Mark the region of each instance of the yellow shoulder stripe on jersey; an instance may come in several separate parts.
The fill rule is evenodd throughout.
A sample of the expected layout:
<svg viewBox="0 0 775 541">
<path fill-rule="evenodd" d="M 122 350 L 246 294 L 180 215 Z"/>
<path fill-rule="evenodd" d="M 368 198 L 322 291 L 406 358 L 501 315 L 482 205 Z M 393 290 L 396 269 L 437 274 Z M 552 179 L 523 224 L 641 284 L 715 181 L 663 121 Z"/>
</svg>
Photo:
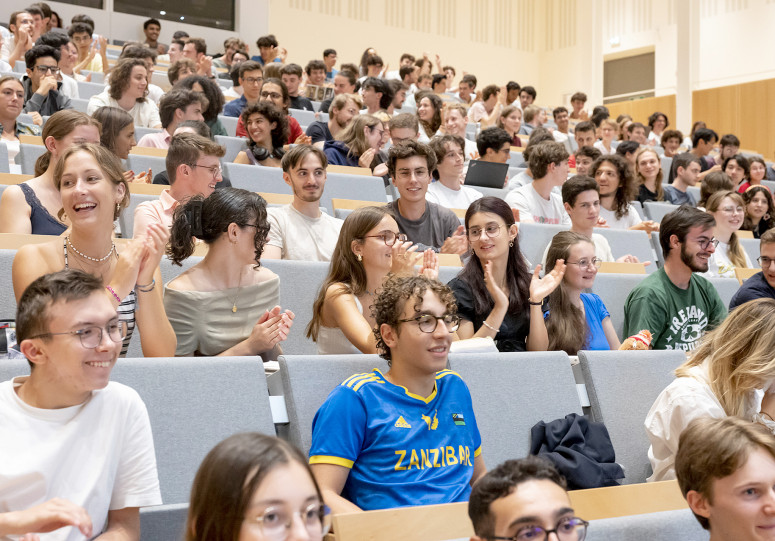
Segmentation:
<svg viewBox="0 0 775 541">
<path fill-rule="evenodd" d="M 362 373 L 353 375 L 346 379 L 341 385 L 351 387 L 353 383 L 357 381 L 365 378 L 372 377 L 375 375 L 372 371 L 367 373 Z"/>
<path fill-rule="evenodd" d="M 460 377 L 462 380 L 462 378 L 457 372 L 447 369 L 437 372 L 436 377 L 437 380 L 449 375 L 454 375 Z"/>
<path fill-rule="evenodd" d="M 358 391 L 361 387 L 367 383 L 374 383 L 372 382 L 384 383 L 377 376 L 373 375 L 371 378 L 365 379 L 362 380 L 358 382 L 353 386 L 351 387 L 356 391 Z"/>
<path fill-rule="evenodd" d="M 346 459 L 340 457 L 321 455 L 317 455 L 315 456 L 311 456 L 309 460 L 309 464 L 329 464 L 341 466 L 351 469 L 354 465 L 354 461 Z"/>
<path fill-rule="evenodd" d="M 475 450 L 474 455 L 476 457 L 480 456 L 482 451 L 481 446 Z"/>
</svg>

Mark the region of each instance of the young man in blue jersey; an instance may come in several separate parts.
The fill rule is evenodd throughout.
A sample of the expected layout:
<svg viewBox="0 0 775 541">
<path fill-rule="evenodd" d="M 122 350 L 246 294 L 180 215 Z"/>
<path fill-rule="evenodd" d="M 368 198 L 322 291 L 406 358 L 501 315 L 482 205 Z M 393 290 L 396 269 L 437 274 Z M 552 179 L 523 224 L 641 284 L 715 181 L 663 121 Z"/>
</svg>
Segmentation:
<svg viewBox="0 0 775 541">
<path fill-rule="evenodd" d="M 449 347 L 459 323 L 453 295 L 446 285 L 422 276 L 394 276 L 386 281 L 374 304 L 376 344 L 391 367 L 385 374 L 378 370 L 353 376 L 334 389 L 314 418 L 310 462 L 326 502 L 334 513 L 467 501 L 472 483 L 485 473 L 479 434 L 468 389 L 458 374 L 446 369 Z"/>
</svg>

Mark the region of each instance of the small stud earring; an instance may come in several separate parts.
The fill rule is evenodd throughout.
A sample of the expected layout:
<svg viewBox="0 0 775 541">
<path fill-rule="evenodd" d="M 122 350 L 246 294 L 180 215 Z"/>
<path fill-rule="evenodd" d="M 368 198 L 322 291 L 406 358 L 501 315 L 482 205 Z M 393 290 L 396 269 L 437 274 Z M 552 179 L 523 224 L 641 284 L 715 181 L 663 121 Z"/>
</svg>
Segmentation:
<svg viewBox="0 0 775 541">
<path fill-rule="evenodd" d="M 362 256 L 361 254 L 357 254 L 356 257 L 356 258 L 360 263 L 362 260 Z"/>
</svg>

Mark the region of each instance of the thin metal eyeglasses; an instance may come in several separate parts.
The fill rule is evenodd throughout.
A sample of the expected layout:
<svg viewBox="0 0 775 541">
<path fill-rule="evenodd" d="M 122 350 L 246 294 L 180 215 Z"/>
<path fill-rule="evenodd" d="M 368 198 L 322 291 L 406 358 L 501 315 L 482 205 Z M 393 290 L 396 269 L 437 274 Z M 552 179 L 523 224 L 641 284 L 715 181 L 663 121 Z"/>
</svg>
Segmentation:
<svg viewBox="0 0 775 541">
<path fill-rule="evenodd" d="M 586 258 L 581 259 L 576 262 L 566 262 L 566 264 L 570 264 L 577 265 L 581 268 L 589 268 L 593 267 L 599 269 L 601 266 L 602 260 L 596 257 L 591 260 L 587 260 Z"/>
<path fill-rule="evenodd" d="M 213 179 L 215 179 L 219 176 L 222 176 L 223 171 L 220 165 L 212 166 L 207 166 L 195 164 L 187 164 L 191 167 L 197 167 L 201 168 L 206 169 L 212 174 Z"/>
<path fill-rule="evenodd" d="M 256 78 L 254 77 L 245 77 L 243 80 L 244 83 L 251 84 L 262 84 L 263 82 L 263 78 L 261 77 Z"/>
<path fill-rule="evenodd" d="M 584 541 L 589 523 L 578 517 L 572 517 L 560 520 L 552 530 L 546 530 L 539 526 L 532 526 L 520 529 L 514 537 L 501 537 L 495 536 L 488 538 L 491 540 L 514 541 L 548 541 L 550 533 L 554 533 L 560 541 Z"/>
<path fill-rule="evenodd" d="M 397 240 L 401 242 L 406 242 L 408 239 L 405 234 L 397 234 L 391 231 L 387 231 L 377 235 L 367 235 L 362 238 L 377 238 L 382 239 L 384 243 L 388 246 L 393 246 Z"/>
<path fill-rule="evenodd" d="M 467 233 L 469 241 L 478 241 L 481 237 L 482 233 L 486 234 L 488 238 L 497 238 L 500 234 L 502 225 L 492 224 L 488 224 L 484 229 L 476 228 L 470 229 Z"/>
<path fill-rule="evenodd" d="M 422 314 L 412 318 L 397 320 L 400 322 L 417 322 L 419 329 L 425 333 L 431 333 L 435 332 L 439 321 L 443 322 L 450 333 L 454 332 L 458 329 L 460 322 L 460 317 L 456 314 L 446 314 L 442 316 L 435 316 L 431 314 Z"/>
<path fill-rule="evenodd" d="M 121 343 L 127 334 L 127 325 L 125 321 L 118 320 L 109 322 L 104 328 L 99 326 L 90 326 L 80 329 L 72 331 L 53 333 L 42 333 L 28 338 L 42 338 L 61 335 L 75 335 L 79 337 L 82 346 L 87 349 L 95 349 L 102 343 L 103 335 L 103 331 L 107 332 L 108 336 L 114 343 Z"/>
<path fill-rule="evenodd" d="M 265 536 L 272 541 L 285 541 L 288 537 L 294 518 L 298 515 L 301 519 L 308 533 L 312 536 L 325 536 L 331 525 L 331 509 L 324 504 L 312 504 L 303 510 L 290 513 L 284 509 L 271 507 L 264 511 L 262 515 L 248 520 L 257 522 Z"/>
<path fill-rule="evenodd" d="M 410 180 L 413 176 L 419 180 L 423 180 L 429 177 L 429 173 L 428 169 L 424 168 L 419 168 L 414 170 L 404 169 L 396 171 L 396 175 L 398 179 L 403 180 Z"/>
<path fill-rule="evenodd" d="M 773 262 L 775 262 L 775 259 L 768 258 L 768 257 L 761 256 L 757 258 L 757 261 L 762 269 L 768 269 Z"/>
</svg>

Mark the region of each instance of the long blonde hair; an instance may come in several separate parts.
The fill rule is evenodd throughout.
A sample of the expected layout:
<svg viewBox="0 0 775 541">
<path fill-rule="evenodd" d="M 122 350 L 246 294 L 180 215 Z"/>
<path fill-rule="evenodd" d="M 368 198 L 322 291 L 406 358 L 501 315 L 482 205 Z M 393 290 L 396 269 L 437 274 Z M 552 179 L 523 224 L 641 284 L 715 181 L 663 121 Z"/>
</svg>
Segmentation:
<svg viewBox="0 0 775 541">
<path fill-rule="evenodd" d="M 663 174 L 661 166 L 661 160 L 658 154 L 652 148 L 642 148 L 637 153 L 635 157 L 635 168 L 638 184 L 641 185 L 645 184 L 645 177 L 641 174 L 639 164 L 640 157 L 644 154 L 649 152 L 653 154 L 657 160 L 659 166 L 655 184 L 656 192 L 658 201 L 664 201 L 664 194 L 662 186 Z"/>
<path fill-rule="evenodd" d="M 736 192 L 731 190 L 724 190 L 715 193 L 709 197 L 706 208 L 707 212 L 717 212 L 724 198 L 728 197 L 741 207 L 746 208 L 742 196 Z M 735 267 L 744 268 L 748 268 L 744 251 L 739 242 L 737 235 L 733 232 L 731 235 L 728 247 L 728 257 Z"/>
<path fill-rule="evenodd" d="M 744 412 L 747 393 L 754 389 L 761 388 L 769 379 L 775 379 L 775 299 L 763 298 L 748 302 L 738 307 L 723 321 L 719 327 L 705 335 L 700 345 L 686 362 L 675 370 L 676 377 L 690 377 L 689 369 L 700 365 L 707 360 L 709 365 L 709 378 L 711 388 L 728 416 L 741 416 Z"/>
</svg>

